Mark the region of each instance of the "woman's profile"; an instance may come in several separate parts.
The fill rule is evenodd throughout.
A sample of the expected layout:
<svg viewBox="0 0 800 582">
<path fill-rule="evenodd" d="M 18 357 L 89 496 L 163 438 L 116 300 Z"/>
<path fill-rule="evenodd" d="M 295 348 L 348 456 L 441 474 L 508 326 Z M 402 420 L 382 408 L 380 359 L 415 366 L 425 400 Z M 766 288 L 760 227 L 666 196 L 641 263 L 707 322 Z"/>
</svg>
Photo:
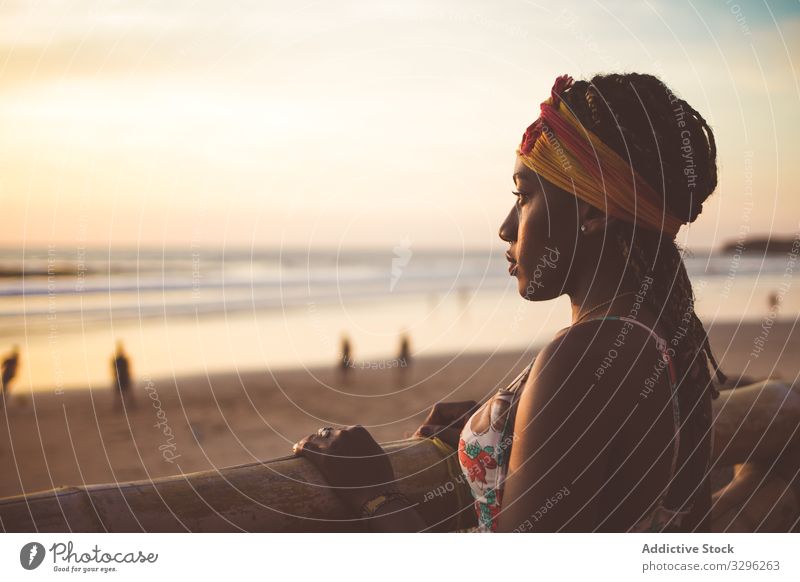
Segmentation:
<svg viewBox="0 0 800 582">
<path fill-rule="evenodd" d="M 587 81 L 558 76 L 534 123 L 523 133 L 513 172 L 513 206 L 499 228 L 499 237 L 508 244 L 509 274 L 517 279 L 519 294 L 528 301 L 545 301 L 567 294 L 571 300 L 572 325 L 558 332 L 511 384 L 501 389 L 480 407 L 474 402 L 439 403 L 416 434 L 437 437 L 453 446 L 473 496 L 479 531 L 709 531 L 710 518 L 711 399 L 716 395 L 711 366 L 720 382 L 726 381 L 714 360 L 703 324 L 694 312 L 694 294 L 675 238 L 681 226 L 695 221 L 717 184 L 716 147 L 713 132 L 701 115 L 653 75 L 633 74 L 598 75 Z M 356 516 L 364 517 L 374 531 L 423 531 L 427 527 L 411 504 L 396 490 L 390 461 L 365 428 L 358 425 L 339 429 L 327 427 L 295 444 L 295 452 L 312 461 Z"/>
</svg>

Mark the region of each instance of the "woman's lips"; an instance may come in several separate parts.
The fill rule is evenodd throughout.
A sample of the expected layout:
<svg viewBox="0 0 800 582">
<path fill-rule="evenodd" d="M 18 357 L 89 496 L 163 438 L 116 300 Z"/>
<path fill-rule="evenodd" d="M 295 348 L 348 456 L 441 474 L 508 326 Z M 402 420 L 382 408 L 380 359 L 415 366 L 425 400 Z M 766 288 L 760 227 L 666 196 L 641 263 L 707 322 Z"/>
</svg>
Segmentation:
<svg viewBox="0 0 800 582">
<path fill-rule="evenodd" d="M 510 264 L 509 263 L 508 271 L 511 276 L 515 275 L 517 270 L 517 265 L 518 267 L 516 260 L 511 256 L 509 252 L 507 252 L 505 256 Z"/>
</svg>

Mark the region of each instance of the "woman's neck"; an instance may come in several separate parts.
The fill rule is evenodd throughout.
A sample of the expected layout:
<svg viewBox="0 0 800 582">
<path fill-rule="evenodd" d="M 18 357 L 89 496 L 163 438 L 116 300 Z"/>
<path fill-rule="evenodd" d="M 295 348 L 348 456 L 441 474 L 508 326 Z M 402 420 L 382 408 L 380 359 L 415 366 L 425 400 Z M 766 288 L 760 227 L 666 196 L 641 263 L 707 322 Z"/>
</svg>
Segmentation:
<svg viewBox="0 0 800 582">
<path fill-rule="evenodd" d="M 608 252 L 607 246 L 604 253 L 599 253 L 595 260 L 589 259 L 578 272 L 581 276 L 577 277 L 568 293 L 572 304 L 572 324 L 583 318 L 598 317 L 608 314 L 625 315 L 629 312 L 634 300 L 633 295 L 641 290 L 643 282 L 639 281 L 630 266 L 626 269 L 626 261 L 620 254 Z"/>
</svg>

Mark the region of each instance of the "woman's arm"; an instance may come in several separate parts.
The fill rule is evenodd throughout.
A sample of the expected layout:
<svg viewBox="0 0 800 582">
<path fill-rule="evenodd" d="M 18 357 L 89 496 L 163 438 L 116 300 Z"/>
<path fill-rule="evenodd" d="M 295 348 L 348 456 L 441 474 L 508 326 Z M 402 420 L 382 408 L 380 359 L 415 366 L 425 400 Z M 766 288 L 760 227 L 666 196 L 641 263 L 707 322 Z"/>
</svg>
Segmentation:
<svg viewBox="0 0 800 582">
<path fill-rule="evenodd" d="M 610 442 L 635 407 L 628 389 L 620 388 L 630 366 L 628 354 L 617 348 L 616 357 L 599 380 L 595 375 L 615 337 L 593 325 L 583 325 L 549 344 L 538 356 L 519 401 L 514 428 L 514 437 L 498 523 L 498 531 L 592 531 L 600 521 L 597 494 L 607 474 Z"/>
<path fill-rule="evenodd" d="M 324 436 L 318 433 L 310 435 L 295 444 L 292 450 L 298 455 L 305 457 L 314 464 L 356 518 L 365 503 L 379 495 L 394 490 L 395 477 L 387 455 L 366 429 L 359 425 L 328 431 Z M 427 437 L 437 436 L 448 441 L 455 449 L 460 430 L 466 420 L 478 407 L 475 401 L 437 403 L 415 434 Z M 378 507 L 372 517 L 365 517 L 367 526 L 374 532 L 420 532 L 428 527 L 413 505 L 401 498 L 394 498 Z"/>
<path fill-rule="evenodd" d="M 376 511 L 374 516 L 367 521 L 370 531 L 377 532 L 420 532 L 426 529 L 427 525 L 414 507 L 401 498 L 390 500 Z"/>
<path fill-rule="evenodd" d="M 427 525 L 413 506 L 401 498 L 392 499 L 377 507 L 373 516 L 369 517 L 360 514 L 365 504 L 380 495 L 396 491 L 396 479 L 388 456 L 362 425 L 355 425 L 332 430 L 324 435 L 318 433 L 310 435 L 295 444 L 293 448 L 295 454 L 305 457 L 314 464 L 354 516 L 365 519 L 367 527 L 373 531 L 412 532 L 422 531 Z"/>
</svg>

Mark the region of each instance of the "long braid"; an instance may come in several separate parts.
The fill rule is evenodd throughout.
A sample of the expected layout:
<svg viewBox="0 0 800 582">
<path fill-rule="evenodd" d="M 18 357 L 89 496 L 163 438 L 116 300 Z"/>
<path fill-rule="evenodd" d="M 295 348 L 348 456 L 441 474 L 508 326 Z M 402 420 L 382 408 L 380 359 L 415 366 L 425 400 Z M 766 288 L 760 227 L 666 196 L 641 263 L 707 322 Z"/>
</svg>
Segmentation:
<svg viewBox="0 0 800 582">
<path fill-rule="evenodd" d="M 650 75 L 631 74 L 625 75 L 614 74 L 594 77 L 591 82 L 579 81 L 564 95 L 564 100 L 586 127 L 621 155 L 658 191 L 666 191 L 666 202 L 674 213 L 691 221 L 701 212 L 703 202 L 717 185 L 716 146 L 713 133 L 704 119 L 683 100 L 676 98 L 661 81 Z M 617 242 L 622 253 L 630 255 L 631 267 L 639 278 L 650 274 L 654 280 L 653 290 L 647 294 L 646 300 L 670 335 L 676 338 L 675 367 L 688 379 L 679 385 L 679 397 L 683 404 L 693 403 L 708 389 L 715 398 L 718 394 L 708 371 L 709 362 L 715 367 L 717 380 L 724 383 L 726 379 L 713 356 L 705 329 L 694 311 L 695 295 L 679 250 L 674 240 L 640 228 L 618 233 Z M 682 166 L 682 128 L 687 128 L 692 135 L 691 154 L 698 157 L 695 184 L 691 189 L 687 188 Z M 675 119 L 678 112 L 684 125 L 680 127 Z M 703 192 L 702 196 L 693 194 L 694 189 Z"/>
<path fill-rule="evenodd" d="M 645 300 L 675 343 L 675 366 L 690 379 L 679 384 L 679 397 L 682 403 L 693 402 L 703 390 L 709 390 L 715 399 L 718 395 L 717 387 L 712 383 L 707 365 L 703 366 L 702 355 L 716 368 L 717 378 L 724 383 L 726 378 L 719 368 L 711 352 L 704 326 L 694 310 L 695 294 L 679 250 L 672 239 L 652 237 L 638 233 L 639 243 L 631 247 L 622 231 L 617 230 L 616 235 L 617 244 L 623 254 L 629 256 L 630 265 L 639 281 L 649 275 L 654 281 L 653 288 L 645 296 Z M 655 261 L 648 260 L 648 256 L 654 256 L 657 252 L 660 257 Z"/>
<path fill-rule="evenodd" d="M 704 118 L 683 100 L 678 98 L 655 76 L 635 74 L 611 74 L 577 82 L 562 97 L 581 122 L 621 156 L 658 192 L 664 194 L 664 203 L 671 213 L 691 223 L 702 211 L 703 203 L 717 186 L 716 145 L 713 133 Z M 673 361 L 678 377 L 677 393 L 682 430 L 687 438 L 682 438 L 680 452 L 688 479 L 671 496 L 676 506 L 686 504 L 696 493 L 697 483 L 704 482 L 702 494 L 708 497 L 708 482 L 703 477 L 710 454 L 710 400 L 719 394 L 709 371 L 709 363 L 714 367 L 717 380 L 722 384 L 727 380 L 714 358 L 705 328 L 694 311 L 695 295 L 679 248 L 673 238 L 635 226 L 618 222 L 619 226 L 610 233 L 630 269 L 640 281 L 649 275 L 654 280 L 645 296 L 646 303 L 668 334 L 667 342 L 674 351 Z"/>
</svg>

